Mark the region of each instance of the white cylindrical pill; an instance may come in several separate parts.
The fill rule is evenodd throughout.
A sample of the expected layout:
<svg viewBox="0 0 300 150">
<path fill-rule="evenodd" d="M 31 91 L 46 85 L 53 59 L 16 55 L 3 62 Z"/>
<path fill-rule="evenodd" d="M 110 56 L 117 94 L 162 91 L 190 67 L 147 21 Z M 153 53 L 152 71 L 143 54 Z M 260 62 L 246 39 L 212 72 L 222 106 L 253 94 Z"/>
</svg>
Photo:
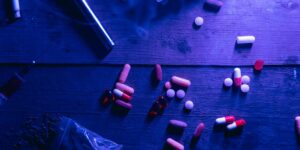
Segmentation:
<svg viewBox="0 0 300 150">
<path fill-rule="evenodd" d="M 181 89 L 179 89 L 176 93 L 177 98 L 182 99 L 185 97 L 185 91 Z"/>
<path fill-rule="evenodd" d="M 171 80 L 173 83 L 183 87 L 187 87 L 186 88 L 190 86 L 191 85 L 191 81 L 187 79 L 182 78 L 177 76 L 172 76 Z"/>
<path fill-rule="evenodd" d="M 202 26 L 204 22 L 204 19 L 203 18 L 198 16 L 199 17 L 196 17 L 194 21 L 195 25 L 200 26 Z"/>
<path fill-rule="evenodd" d="M 255 41 L 255 37 L 253 36 L 237 36 L 236 40 L 237 44 L 253 44 Z"/>
<path fill-rule="evenodd" d="M 225 78 L 224 81 L 224 85 L 227 87 L 231 87 L 233 84 L 233 80 L 230 78 Z"/>
<path fill-rule="evenodd" d="M 20 7 L 19 0 L 11 0 L 12 4 L 12 9 L 13 15 L 15 19 L 21 18 L 20 9 Z"/>
<path fill-rule="evenodd" d="M 249 85 L 247 84 L 242 84 L 241 87 L 241 91 L 244 93 L 248 93 L 250 89 Z"/>
<path fill-rule="evenodd" d="M 172 89 L 168 89 L 166 93 L 167 97 L 169 98 L 173 98 L 175 95 L 175 91 Z"/>
<path fill-rule="evenodd" d="M 189 100 L 185 102 L 185 109 L 190 110 L 192 110 L 194 106 L 194 103 L 190 100 Z"/>
<path fill-rule="evenodd" d="M 250 77 L 247 75 L 243 75 L 242 78 L 242 83 L 245 84 L 249 84 L 250 82 Z"/>
</svg>

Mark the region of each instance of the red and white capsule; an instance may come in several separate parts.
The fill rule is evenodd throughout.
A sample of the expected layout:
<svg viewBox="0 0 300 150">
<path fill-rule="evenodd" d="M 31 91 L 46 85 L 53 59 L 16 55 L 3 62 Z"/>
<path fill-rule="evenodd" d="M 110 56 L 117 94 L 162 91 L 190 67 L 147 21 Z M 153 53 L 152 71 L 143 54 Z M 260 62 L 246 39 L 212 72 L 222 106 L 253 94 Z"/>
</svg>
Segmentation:
<svg viewBox="0 0 300 150">
<path fill-rule="evenodd" d="M 187 79 L 182 78 L 177 76 L 172 76 L 171 80 L 173 83 L 183 87 L 187 87 L 186 88 L 190 86 L 191 85 L 191 81 Z"/>
<path fill-rule="evenodd" d="M 239 119 L 241 120 L 238 120 L 228 125 L 227 124 L 227 129 L 230 130 L 232 130 L 243 127 L 246 123 L 247 122 L 243 119 Z"/>
<path fill-rule="evenodd" d="M 240 87 L 242 83 L 242 79 L 241 70 L 240 68 L 235 68 L 234 71 L 234 85 L 238 87 L 239 85 Z"/>
<path fill-rule="evenodd" d="M 117 97 L 127 102 L 130 102 L 132 98 L 131 96 L 130 96 L 118 89 L 114 89 L 113 92 Z"/>
<path fill-rule="evenodd" d="M 235 117 L 233 116 L 227 116 L 223 117 L 217 118 L 215 122 L 217 123 L 215 124 L 227 124 L 231 123 L 235 121 Z"/>
</svg>

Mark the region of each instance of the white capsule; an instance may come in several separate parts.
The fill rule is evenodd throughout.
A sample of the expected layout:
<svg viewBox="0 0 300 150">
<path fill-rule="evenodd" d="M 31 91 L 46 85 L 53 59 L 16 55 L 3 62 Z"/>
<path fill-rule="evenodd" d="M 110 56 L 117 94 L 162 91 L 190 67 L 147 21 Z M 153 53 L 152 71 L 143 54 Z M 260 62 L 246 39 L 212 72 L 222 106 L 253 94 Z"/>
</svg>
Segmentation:
<svg viewBox="0 0 300 150">
<path fill-rule="evenodd" d="M 245 93 L 249 92 L 250 88 L 248 84 L 242 84 L 241 86 L 241 90 L 244 94 Z"/>
<path fill-rule="evenodd" d="M 250 82 L 250 77 L 247 75 L 243 75 L 242 78 L 242 83 L 245 84 L 249 84 Z"/>
<path fill-rule="evenodd" d="M 225 86 L 227 87 L 231 87 L 233 84 L 233 80 L 230 78 L 225 78 L 224 83 Z"/>
<path fill-rule="evenodd" d="M 192 110 L 194 106 L 194 103 L 190 100 L 189 100 L 185 102 L 185 109 L 190 110 Z"/>
<path fill-rule="evenodd" d="M 21 18 L 20 9 L 20 7 L 19 0 L 12 0 L 12 7 L 13 11 L 14 15 L 13 13 L 14 18 L 19 19 L 17 18 Z"/>
<path fill-rule="evenodd" d="M 253 36 L 237 36 L 236 40 L 237 44 L 253 44 L 255 41 L 255 37 Z"/>
<path fill-rule="evenodd" d="M 176 94 L 177 98 L 182 99 L 185 97 L 185 91 L 181 89 L 177 91 Z"/>
<path fill-rule="evenodd" d="M 196 17 L 194 22 L 196 26 L 197 25 L 198 26 L 202 26 L 204 22 L 204 19 L 203 18 L 198 16 L 199 17 Z"/>
<path fill-rule="evenodd" d="M 169 98 L 173 98 L 175 95 L 175 91 L 172 89 L 168 89 L 166 93 L 167 97 Z"/>
</svg>

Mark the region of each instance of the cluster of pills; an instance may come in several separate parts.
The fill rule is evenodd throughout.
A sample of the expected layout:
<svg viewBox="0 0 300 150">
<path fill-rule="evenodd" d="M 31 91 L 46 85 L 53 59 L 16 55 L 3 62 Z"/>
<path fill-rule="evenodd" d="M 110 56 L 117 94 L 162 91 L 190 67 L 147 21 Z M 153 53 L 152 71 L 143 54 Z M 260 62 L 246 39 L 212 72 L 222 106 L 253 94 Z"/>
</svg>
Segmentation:
<svg viewBox="0 0 300 150">
<path fill-rule="evenodd" d="M 247 75 L 243 75 L 242 77 L 241 70 L 240 68 L 234 68 L 233 75 L 233 81 L 232 78 L 225 78 L 223 83 L 225 87 L 230 87 L 234 85 L 235 87 L 239 87 L 243 93 L 248 93 L 250 91 L 250 87 L 249 85 L 250 81 L 250 77 Z"/>
<path fill-rule="evenodd" d="M 226 117 L 221 117 L 216 119 L 215 124 L 218 125 L 226 125 L 227 132 L 228 131 L 232 131 L 236 129 L 243 128 L 246 123 L 247 122 L 243 119 L 236 120 L 234 116 L 224 116 Z"/>
</svg>

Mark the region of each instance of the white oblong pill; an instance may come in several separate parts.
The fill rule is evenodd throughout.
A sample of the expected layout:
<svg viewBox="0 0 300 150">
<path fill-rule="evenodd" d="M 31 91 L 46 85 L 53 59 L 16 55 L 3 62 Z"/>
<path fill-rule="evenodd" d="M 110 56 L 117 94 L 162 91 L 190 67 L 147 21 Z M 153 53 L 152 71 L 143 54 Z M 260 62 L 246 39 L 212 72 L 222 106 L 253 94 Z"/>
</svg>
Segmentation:
<svg viewBox="0 0 300 150">
<path fill-rule="evenodd" d="M 253 36 L 237 36 L 236 40 L 237 44 L 253 44 L 255 41 L 255 37 Z"/>
</svg>

